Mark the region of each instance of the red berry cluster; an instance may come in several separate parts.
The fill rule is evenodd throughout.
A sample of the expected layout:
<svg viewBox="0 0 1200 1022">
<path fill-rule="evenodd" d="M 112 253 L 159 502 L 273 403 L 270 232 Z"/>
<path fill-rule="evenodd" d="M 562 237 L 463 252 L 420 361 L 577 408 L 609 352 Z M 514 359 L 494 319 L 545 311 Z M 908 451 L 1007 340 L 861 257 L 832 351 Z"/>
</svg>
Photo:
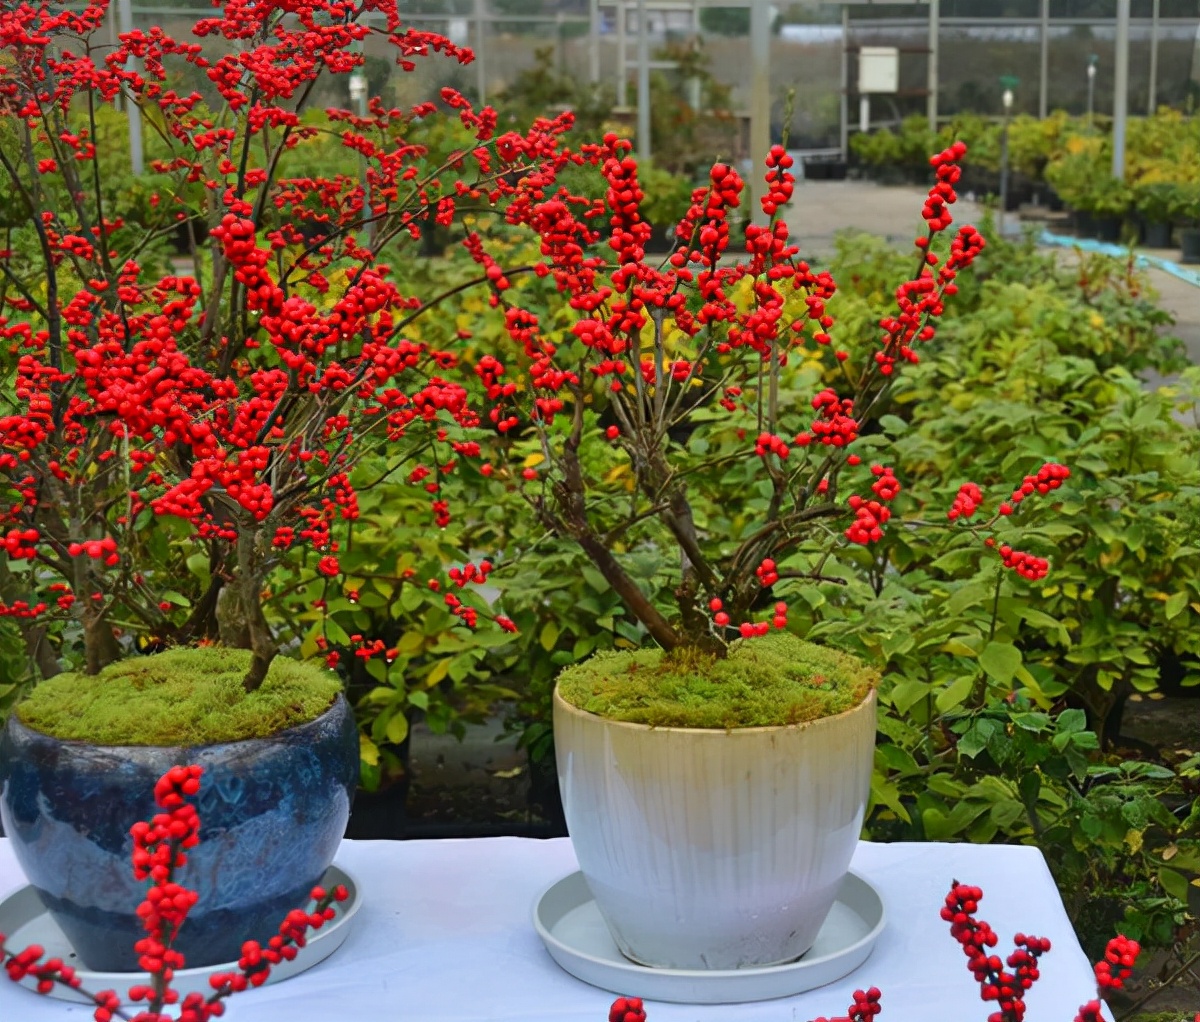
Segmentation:
<svg viewBox="0 0 1200 1022">
<path fill-rule="evenodd" d="M 812 1022 L 871 1022 L 881 1011 L 881 991 L 874 986 L 866 990 L 855 990 L 852 995 L 853 999 L 851 1004 L 847 1009 L 847 1015 L 830 1019 L 818 1018 Z"/>
<path fill-rule="evenodd" d="M 783 439 L 773 434 L 764 432 L 760 434 L 755 443 L 755 452 L 758 457 L 764 458 L 769 454 L 774 454 L 782 460 L 786 460 L 789 454 L 789 447 Z"/>
<path fill-rule="evenodd" d="M 609 1022 L 646 1022 L 647 1015 L 644 1009 L 642 999 L 631 997 L 619 997 L 611 1005 L 608 1017 Z"/>
<path fill-rule="evenodd" d="M 86 556 L 96 560 L 100 560 L 109 567 L 116 566 L 120 562 L 116 541 L 110 537 L 105 537 L 99 540 L 89 541 L 81 543 L 72 543 L 68 545 L 68 554 L 72 557 Z"/>
<path fill-rule="evenodd" d="M 1030 581 L 1039 581 L 1047 576 L 1049 569 L 1049 561 L 1025 552 L 1018 551 L 1005 544 L 999 547 L 1000 556 L 1005 567 L 1015 571 L 1019 575 Z"/>
<path fill-rule="evenodd" d="M 968 960 L 968 967 L 979 984 L 982 1000 L 996 1002 L 999 1010 L 989 1015 L 989 1022 L 1021 1022 L 1025 1013 L 1024 996 L 1040 976 L 1039 960 L 1051 947 L 1049 939 L 1017 934 L 1014 939 L 1015 949 L 1004 961 L 989 952 L 999 941 L 989 924 L 974 917 L 983 894 L 982 889 L 954 882 L 941 910 L 942 919 L 951 923 L 951 933 L 960 944 Z M 1094 967 L 1100 997 L 1080 1006 L 1073 1022 L 1102 1022 L 1101 1002 L 1109 990 L 1120 989 L 1131 973 L 1140 949 L 1138 942 L 1118 935 L 1109 942 L 1104 959 Z M 813 1022 L 868 1022 L 879 1010 L 880 992 L 875 988 L 865 992 L 856 990 L 848 1019 L 818 1019 Z"/>
<path fill-rule="evenodd" d="M 783 146 L 778 144 L 772 146 L 765 160 L 767 171 L 765 175 L 767 190 L 760 201 L 763 211 L 770 217 L 774 217 L 778 210 L 786 206 L 791 200 L 794 188 L 794 177 L 788 171 L 793 165 L 793 158 L 788 154 Z"/>
<path fill-rule="evenodd" d="M 876 500 L 864 500 L 861 496 L 853 495 L 848 499 L 848 505 L 855 514 L 855 519 L 843 533 L 850 542 L 865 545 L 883 540 L 883 527 L 891 517 L 891 509 Z"/>
<path fill-rule="evenodd" d="M 761 585 L 764 589 L 769 588 L 775 584 L 779 578 L 776 562 L 770 558 L 764 558 L 756 568 L 755 573 Z"/>
<path fill-rule="evenodd" d="M 959 942 L 968 961 L 968 967 L 979 984 L 982 1000 L 996 1002 L 998 1010 L 990 1015 L 988 1022 L 1021 1022 L 1025 1013 L 1024 997 L 1038 977 L 1037 962 L 1039 957 L 1050 949 L 1050 942 L 1044 938 L 1028 937 L 1019 933 L 1015 941 L 1017 948 L 1004 960 L 988 951 L 999 942 L 990 925 L 974 917 L 983 894 L 981 888 L 960 884 L 955 880 L 941 910 L 941 917 L 951 924 L 951 935 Z"/>
<path fill-rule="evenodd" d="M 871 489 L 881 501 L 890 502 L 898 495 L 902 488 L 891 467 L 876 464 L 871 467 L 871 474 L 877 478 L 872 484 Z"/>
<path fill-rule="evenodd" d="M 950 509 L 947 513 L 947 518 L 952 521 L 961 518 L 971 518 L 983 501 L 983 495 L 981 490 L 976 484 L 968 482 L 961 486 Z"/>
<path fill-rule="evenodd" d="M 37 555 L 36 545 L 40 538 L 40 533 L 35 529 L 12 529 L 0 538 L 0 546 L 11 559 L 30 559 Z"/>
<path fill-rule="evenodd" d="M 944 298 L 957 292 L 955 281 L 958 273 L 972 264 L 984 247 L 985 241 L 973 226 L 962 226 L 951 241 L 950 253 L 935 275 L 932 268 L 941 261 L 932 250 L 933 239 L 951 226 L 953 220 L 948 208 L 958 199 L 954 186 L 961 177 L 961 161 L 968 151 L 964 143 L 957 143 L 931 158 L 930 163 L 935 169 L 937 180 L 928 195 L 922 214 L 928 225 L 928 234 L 915 240 L 915 245 L 923 253 L 920 274 L 897 289 L 896 296 L 899 311 L 897 316 L 885 318 L 880 324 L 884 331 L 880 350 L 874 357 L 881 375 L 890 376 L 898 359 L 913 363 L 920 361 L 913 347 L 918 342 L 928 342 L 936 333 L 934 322 L 944 311 Z"/>
<path fill-rule="evenodd" d="M 1002 515 L 1008 515 L 1013 512 L 1015 505 L 1019 505 L 1025 498 L 1036 493 L 1044 495 L 1060 487 L 1064 481 L 1070 477 L 1070 470 L 1066 466 L 1055 463 L 1046 463 L 1040 467 L 1036 474 L 1025 476 L 1021 485 L 1014 490 L 1009 502 L 1002 504 L 999 510 Z"/>
<path fill-rule="evenodd" d="M 801 433 L 795 437 L 795 444 L 805 447 L 815 439 L 819 443 L 840 448 L 847 446 L 857 439 L 859 424 L 852 414 L 854 403 L 852 399 L 840 399 L 834 390 L 827 388 L 816 395 L 812 400 L 812 406 L 819 414 L 810 427 L 811 433 Z"/>
</svg>

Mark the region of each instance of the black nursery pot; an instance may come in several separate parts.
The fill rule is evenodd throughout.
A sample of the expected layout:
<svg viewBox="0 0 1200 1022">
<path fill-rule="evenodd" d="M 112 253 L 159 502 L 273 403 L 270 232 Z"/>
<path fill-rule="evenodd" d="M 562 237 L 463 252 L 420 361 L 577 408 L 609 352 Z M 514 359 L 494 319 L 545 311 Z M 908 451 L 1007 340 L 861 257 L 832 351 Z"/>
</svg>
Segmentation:
<svg viewBox="0 0 1200 1022">
<path fill-rule="evenodd" d="M 1092 238 L 1096 237 L 1097 229 L 1097 222 L 1091 214 L 1080 210 L 1075 210 L 1072 215 L 1072 220 L 1077 234 L 1083 238 Z"/>
<path fill-rule="evenodd" d="M 1186 264 L 1200 264 L 1200 228 L 1190 228 L 1181 231 L 1182 256 L 1180 261 Z"/>
<path fill-rule="evenodd" d="M 1155 248 L 1169 248 L 1171 244 L 1172 230 L 1172 223 L 1148 222 L 1144 225 L 1143 238 L 1143 243 L 1146 247 Z"/>
<path fill-rule="evenodd" d="M 1095 220 L 1095 235 L 1101 242 L 1116 243 L 1120 241 L 1122 222 L 1120 218 L 1100 217 Z"/>
<path fill-rule="evenodd" d="M 350 707 L 341 695 L 318 719 L 267 738 L 191 748 L 97 746 L 54 738 L 25 727 L 12 713 L 0 737 L 0 816 L 22 869 L 84 963 L 90 969 L 109 972 L 137 971 L 133 944 L 144 935 L 135 911 L 147 887 L 132 876 L 130 826 L 157 813 L 152 792 L 157 779 L 174 765 L 197 764 L 204 768 L 197 808 L 201 819 L 200 844 L 190 851 L 179 881 L 200 895 L 175 943 L 191 968 L 236 961 L 246 940 L 267 941 L 290 909 L 308 906 L 310 891 L 330 865 L 344 833 L 359 772 L 359 740 Z"/>
</svg>

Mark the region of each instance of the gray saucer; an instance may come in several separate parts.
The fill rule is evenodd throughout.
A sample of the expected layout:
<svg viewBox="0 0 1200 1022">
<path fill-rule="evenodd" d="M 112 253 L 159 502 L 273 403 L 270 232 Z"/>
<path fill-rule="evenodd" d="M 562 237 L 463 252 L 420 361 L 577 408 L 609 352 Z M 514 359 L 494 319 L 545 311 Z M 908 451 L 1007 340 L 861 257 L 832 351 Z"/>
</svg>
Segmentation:
<svg viewBox="0 0 1200 1022">
<path fill-rule="evenodd" d="M 6 934 L 5 943 L 11 949 L 19 951 L 32 944 L 39 944 L 46 950 L 43 959 L 57 957 L 75 967 L 83 988 L 93 993 L 114 989 L 123 998 L 129 986 L 147 981 L 143 972 L 101 972 L 88 970 L 79 963 L 74 951 L 59 927 L 43 906 L 35 890 L 27 884 L 0 902 L 0 933 Z M 306 944 L 292 961 L 285 960 L 272 968 L 267 984 L 279 982 L 305 971 L 327 958 L 342 945 L 349 934 L 351 921 L 362 902 L 355 880 L 337 865 L 329 867 L 320 884 L 329 889 L 340 884 L 347 886 L 349 898 L 336 906 L 337 916 L 318 931 L 310 933 Z M 237 962 L 177 971 L 171 985 L 183 996 L 192 992 L 211 994 L 209 976 L 221 972 L 237 971 Z M 90 999 L 67 985 L 56 984 L 47 996 L 66 1001 L 93 1004 Z M 272 934 L 263 934 L 260 939 L 265 941 Z"/>
<path fill-rule="evenodd" d="M 885 910 L 879 893 L 866 879 L 852 871 L 845 877 L 836 900 L 811 950 L 800 961 L 772 967 L 713 971 L 652 968 L 633 963 L 620 953 L 580 871 L 551 884 L 534 902 L 533 924 L 553 959 L 570 974 L 587 983 L 613 993 L 652 1000 L 694 1004 L 742 1003 L 790 996 L 834 982 L 855 970 L 866 960 L 885 925 Z"/>
</svg>

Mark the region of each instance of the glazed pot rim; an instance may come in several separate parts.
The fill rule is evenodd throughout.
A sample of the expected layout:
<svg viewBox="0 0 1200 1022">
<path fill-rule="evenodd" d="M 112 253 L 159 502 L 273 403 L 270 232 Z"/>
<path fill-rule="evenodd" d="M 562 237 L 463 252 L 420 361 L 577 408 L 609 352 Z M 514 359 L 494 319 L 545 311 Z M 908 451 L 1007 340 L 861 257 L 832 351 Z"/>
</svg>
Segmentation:
<svg viewBox="0 0 1200 1022">
<path fill-rule="evenodd" d="M 849 717 L 876 703 L 877 699 L 877 687 L 872 685 L 862 700 L 853 706 L 837 713 L 807 721 L 788 724 L 721 728 L 699 728 L 672 726 L 659 726 L 635 722 L 617 720 L 580 708 L 563 697 L 556 683 L 553 694 L 553 701 L 556 708 L 560 707 L 582 718 L 590 718 L 608 726 L 629 729 L 633 731 L 690 734 L 701 736 L 721 736 L 739 734 L 757 734 L 803 730 Z"/>
<path fill-rule="evenodd" d="M 191 751 L 243 746 L 253 743 L 269 742 L 318 726 L 343 705 L 348 706 L 344 691 L 339 691 L 326 709 L 310 720 L 276 732 L 270 735 L 188 746 L 184 745 L 130 745 L 104 744 L 78 739 L 64 739 L 31 727 L 20 720 L 15 707 L 9 712 L 5 727 L 17 729 L 34 738 L 76 748 L 90 748 L 100 750 L 110 750 L 117 753 L 127 751 L 143 754 L 160 753 L 182 750 Z"/>
</svg>

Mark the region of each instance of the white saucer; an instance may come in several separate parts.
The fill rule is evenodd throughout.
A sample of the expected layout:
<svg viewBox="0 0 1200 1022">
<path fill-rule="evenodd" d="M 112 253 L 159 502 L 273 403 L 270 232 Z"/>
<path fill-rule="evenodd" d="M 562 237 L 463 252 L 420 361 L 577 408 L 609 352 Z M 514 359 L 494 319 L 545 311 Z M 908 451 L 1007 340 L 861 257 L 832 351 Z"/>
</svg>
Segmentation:
<svg viewBox="0 0 1200 1022">
<path fill-rule="evenodd" d="M 855 970 L 866 960 L 885 925 L 884 904 L 877 890 L 861 875 L 851 872 L 845 877 L 833 907 L 808 954 L 796 962 L 771 967 L 713 971 L 651 968 L 632 962 L 620 953 L 580 871 L 551 884 L 534 902 L 533 924 L 551 956 L 564 970 L 587 983 L 613 993 L 652 1000 L 693 1004 L 743 1003 L 790 996 L 834 982 Z"/>
<path fill-rule="evenodd" d="M 46 952 L 42 958 L 59 957 L 68 965 L 74 965 L 82 987 L 93 993 L 114 989 L 123 998 L 129 986 L 147 981 L 145 972 L 98 972 L 84 968 L 60 928 L 44 907 L 35 890 L 27 884 L 0 902 L 0 933 L 6 934 L 5 943 L 11 949 L 19 951 L 32 944 L 40 944 Z M 328 957 L 341 946 L 349 934 L 351 921 L 362 902 L 355 880 L 337 865 L 328 868 L 320 883 L 328 889 L 343 884 L 350 894 L 346 901 L 335 905 L 338 915 L 309 937 L 307 943 L 292 961 L 285 960 L 272 968 L 266 984 L 274 984 L 308 970 Z M 209 975 L 238 970 L 234 962 L 178 971 L 171 984 L 183 996 L 192 992 L 211 994 Z M 89 1004 L 94 1003 L 79 991 L 62 984 L 56 984 L 47 996 L 66 1001 Z M 27 979 L 19 985 L 31 988 L 33 982 Z"/>
</svg>

